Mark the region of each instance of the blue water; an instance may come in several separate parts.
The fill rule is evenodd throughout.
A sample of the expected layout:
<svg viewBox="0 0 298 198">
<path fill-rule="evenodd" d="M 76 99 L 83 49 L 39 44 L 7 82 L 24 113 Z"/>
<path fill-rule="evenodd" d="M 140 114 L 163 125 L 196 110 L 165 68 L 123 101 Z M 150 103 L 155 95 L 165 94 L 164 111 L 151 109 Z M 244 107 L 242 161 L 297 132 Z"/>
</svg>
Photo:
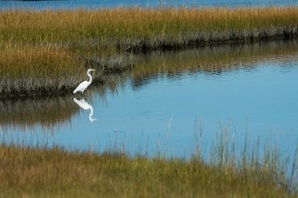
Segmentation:
<svg viewBox="0 0 298 198">
<path fill-rule="evenodd" d="M 237 69 L 229 70 L 219 73 L 213 73 L 201 71 L 193 72 L 184 71 L 171 75 L 159 74 L 147 78 L 146 83 L 136 87 L 134 80 L 128 76 L 125 82 L 119 87 L 117 92 L 107 91 L 103 97 L 100 91 L 93 93 L 91 98 L 85 98 L 85 109 L 81 108 L 79 112 L 71 117 L 69 122 L 48 128 L 37 124 L 33 127 L 24 128 L 12 127 L 0 128 L 2 141 L 10 142 L 12 140 L 21 144 L 40 145 L 44 144 L 50 145 L 58 145 L 70 150 L 90 150 L 101 152 L 108 150 L 121 150 L 133 155 L 140 153 L 151 156 L 161 153 L 167 156 L 188 157 L 195 153 L 196 145 L 200 148 L 206 161 L 212 157 L 211 151 L 213 145 L 219 141 L 219 136 L 226 136 L 229 141 L 235 144 L 236 151 L 242 153 L 246 139 L 251 150 L 255 150 L 255 145 L 261 148 L 268 147 L 279 149 L 284 157 L 293 156 L 297 146 L 298 136 L 298 52 L 292 52 L 275 58 L 255 59 L 248 62 L 244 68 L 241 60 L 235 63 Z M 76 107 L 80 108 L 73 100 Z M 79 97 L 75 96 L 79 102 Z"/>
<path fill-rule="evenodd" d="M 84 8 L 103 8 L 137 6 L 145 7 L 168 6 L 184 6 L 191 7 L 195 6 L 197 7 L 220 6 L 242 7 L 245 6 L 262 6 L 285 5 L 298 5 L 298 0 L 265 0 L 261 1 L 257 0 L 204 0 L 203 1 L 199 0 L 164 0 L 160 1 L 154 0 L 143 0 L 139 1 L 133 0 L 126 0 L 122 1 L 118 0 L 63 0 L 59 1 L 0 1 L 0 8 L 4 9 L 11 8 L 18 8 L 33 9 L 61 9 Z"/>
</svg>

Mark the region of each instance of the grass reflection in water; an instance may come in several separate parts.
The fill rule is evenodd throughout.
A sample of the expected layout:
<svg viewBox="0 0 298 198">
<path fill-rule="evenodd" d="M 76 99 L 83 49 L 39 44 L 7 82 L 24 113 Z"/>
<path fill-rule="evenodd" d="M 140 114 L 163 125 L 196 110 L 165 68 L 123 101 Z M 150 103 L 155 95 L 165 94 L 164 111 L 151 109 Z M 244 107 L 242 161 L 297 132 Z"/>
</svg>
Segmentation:
<svg viewBox="0 0 298 198">
<path fill-rule="evenodd" d="M 42 127 L 50 129 L 63 124 L 70 122 L 72 116 L 77 113 L 79 109 L 75 103 L 73 102 L 71 97 L 62 97 L 60 98 L 55 98 L 33 99 L 22 100 L 6 101 L 0 101 L 0 125 L 4 128 L 8 127 L 11 128 L 19 128 L 21 129 L 32 128 L 37 125 L 41 125 Z"/>
</svg>

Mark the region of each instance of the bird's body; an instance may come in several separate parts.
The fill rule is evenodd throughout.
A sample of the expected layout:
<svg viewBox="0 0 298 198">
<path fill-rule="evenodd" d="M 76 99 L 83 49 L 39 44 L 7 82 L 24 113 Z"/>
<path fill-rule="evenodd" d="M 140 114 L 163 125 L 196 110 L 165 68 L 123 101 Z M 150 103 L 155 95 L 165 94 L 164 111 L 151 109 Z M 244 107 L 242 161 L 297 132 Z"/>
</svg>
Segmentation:
<svg viewBox="0 0 298 198">
<path fill-rule="evenodd" d="M 89 80 L 89 82 L 87 81 L 83 81 L 83 82 L 79 84 L 75 90 L 74 89 L 73 94 L 75 94 L 77 92 L 82 92 L 83 93 L 91 83 Z"/>
<path fill-rule="evenodd" d="M 83 93 L 88 87 L 91 83 L 92 81 L 92 77 L 90 73 L 92 71 L 97 71 L 94 69 L 88 69 L 87 72 L 88 77 L 89 75 L 89 79 L 90 80 L 81 82 L 73 92 L 74 95 L 76 93 L 79 92 Z"/>
</svg>

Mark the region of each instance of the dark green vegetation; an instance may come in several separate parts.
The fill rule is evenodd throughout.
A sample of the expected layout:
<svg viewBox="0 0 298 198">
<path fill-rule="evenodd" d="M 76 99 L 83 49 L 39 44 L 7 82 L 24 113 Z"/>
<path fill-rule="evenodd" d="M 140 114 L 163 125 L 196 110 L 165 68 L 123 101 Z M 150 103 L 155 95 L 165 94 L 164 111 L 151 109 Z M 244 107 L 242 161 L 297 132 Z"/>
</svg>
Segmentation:
<svg viewBox="0 0 298 198">
<path fill-rule="evenodd" d="M 6 10 L 0 12 L 0 98 L 33 97 L 44 95 L 61 95 L 70 93 L 73 88 L 85 78 L 86 67 L 92 67 L 98 70 L 95 78 L 97 82 L 104 82 L 103 76 L 112 73 L 121 72 L 133 65 L 138 66 L 135 60 L 138 54 L 158 50 L 173 50 L 191 47 L 199 47 L 209 45 L 240 43 L 248 43 L 274 39 L 289 39 L 298 37 L 298 7 L 270 7 L 266 8 L 208 8 L 204 9 L 176 8 L 159 8 L 155 9 L 131 8 L 104 9 L 98 10 L 60 10 L 54 11 Z"/>
<path fill-rule="evenodd" d="M 289 191 L 289 184 L 285 177 L 285 173 L 277 154 L 273 151 L 267 152 L 262 161 L 256 153 L 250 158 L 243 157 L 240 163 L 235 162 L 232 155 L 227 155 L 225 145 L 219 145 L 213 158 L 217 159 L 210 166 L 201 161 L 198 155 L 189 160 L 177 159 L 165 159 L 161 157 L 150 159 L 143 157 L 129 157 L 123 154 L 111 152 L 101 154 L 73 152 L 67 152 L 58 148 L 47 149 L 42 147 L 37 149 L 12 145 L 6 146 L 2 144 L 0 148 L 0 187 L 1 197 L 124 197 L 298 197 Z"/>
</svg>

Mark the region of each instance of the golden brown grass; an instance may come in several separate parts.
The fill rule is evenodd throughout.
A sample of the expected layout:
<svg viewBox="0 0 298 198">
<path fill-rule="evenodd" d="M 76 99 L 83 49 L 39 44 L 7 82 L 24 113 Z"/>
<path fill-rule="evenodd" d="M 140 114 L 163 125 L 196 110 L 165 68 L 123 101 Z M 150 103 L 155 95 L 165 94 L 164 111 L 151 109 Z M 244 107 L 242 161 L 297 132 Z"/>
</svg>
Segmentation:
<svg viewBox="0 0 298 198">
<path fill-rule="evenodd" d="M 95 66 L 100 67 L 104 65 L 117 65 L 122 64 L 122 68 L 129 65 L 126 61 L 117 61 L 125 56 L 126 51 L 137 53 L 160 49 L 177 49 L 225 43 L 246 43 L 260 40 L 294 38 L 298 36 L 298 7 L 292 6 L 288 7 L 240 8 L 140 8 L 124 8 L 89 10 L 82 9 L 72 10 L 1 10 L 0 15 L 0 74 L 1 78 L 0 85 L 0 95 L 31 95 L 36 92 L 52 94 L 56 92 L 70 92 L 82 79 L 86 68 L 83 66 L 90 59 L 99 60 Z"/>
<path fill-rule="evenodd" d="M 25 75 L 34 76 L 38 78 L 46 77 L 51 78 L 55 78 L 68 75 L 72 76 L 78 72 L 75 71 L 81 69 L 78 61 L 76 61 L 74 54 L 69 52 L 64 49 L 48 45 L 36 46 L 28 45 L 19 45 L 10 43 L 10 44 L 1 45 L 0 52 L 0 63 L 1 67 L 0 74 L 1 76 L 5 76 L 16 79 L 24 76 L 24 71 L 26 71 Z"/>
<path fill-rule="evenodd" d="M 32 46 L 28 44 L 21 45 L 17 44 L 13 44 L 0 44 L 0 77 L 1 75 L 0 84 L 0 89 L 1 97 L 4 97 L 8 95 L 16 96 L 40 95 L 44 94 L 44 90 L 48 90 L 51 95 L 58 95 L 58 93 L 66 89 L 73 88 L 80 78 L 81 79 L 80 73 L 85 72 L 85 69 L 80 65 L 80 61 L 76 60 L 76 57 L 72 54 L 63 49 L 49 46 Z"/>
<path fill-rule="evenodd" d="M 224 35 L 227 32 L 236 34 L 242 32 L 252 33 L 263 32 L 273 33 L 283 30 L 291 29 L 296 30 L 298 22 L 298 7 L 277 7 L 255 8 L 203 8 L 199 9 L 195 8 L 139 8 L 125 8 L 90 10 L 76 10 L 44 11 L 14 10 L 2 11 L 0 14 L 2 30 L 1 40 L 41 43 L 54 42 L 71 42 L 86 39 L 97 39 L 100 41 L 106 39 L 111 40 L 115 39 L 142 38 L 148 38 L 174 35 L 176 38 L 185 34 L 200 33 L 206 34 L 206 36 L 220 34 Z"/>
<path fill-rule="evenodd" d="M 289 192 L 285 183 L 281 182 L 279 175 L 280 170 L 275 166 L 276 159 L 269 156 L 268 160 L 261 162 L 255 166 L 249 163 L 243 164 L 238 167 L 232 164 L 208 165 L 203 162 L 197 157 L 187 161 L 174 158 L 170 159 L 158 158 L 150 159 L 142 157 L 129 157 L 123 154 L 113 154 L 113 152 L 100 154 L 91 153 L 67 152 L 58 148 L 47 149 L 42 147 L 37 149 L 12 145 L 6 146 L 2 144 L 0 148 L 0 195 L 12 197 L 125 197 L 295 197 L 296 195 Z"/>
</svg>

